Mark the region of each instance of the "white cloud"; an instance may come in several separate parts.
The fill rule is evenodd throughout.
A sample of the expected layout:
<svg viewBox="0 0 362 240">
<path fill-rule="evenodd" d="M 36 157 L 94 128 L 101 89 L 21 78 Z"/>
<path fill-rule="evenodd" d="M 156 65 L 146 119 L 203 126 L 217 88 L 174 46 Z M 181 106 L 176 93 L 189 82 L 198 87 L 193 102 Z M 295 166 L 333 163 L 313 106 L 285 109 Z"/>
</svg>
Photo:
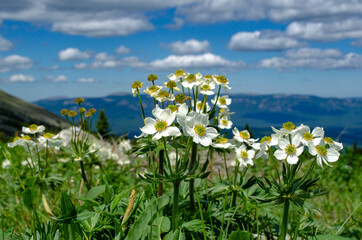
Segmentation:
<svg viewBox="0 0 362 240">
<path fill-rule="evenodd" d="M 34 77 L 30 76 L 31 75 L 15 74 L 17 75 L 12 75 L 9 79 L 10 82 L 33 82 L 35 80 Z"/>
<path fill-rule="evenodd" d="M 207 52 L 210 46 L 209 42 L 207 40 L 201 41 L 199 41 L 195 39 L 191 39 L 186 41 L 185 42 L 179 41 L 168 44 L 166 46 L 169 50 L 175 54 L 184 55 L 196 53 L 202 53 Z"/>
<path fill-rule="evenodd" d="M 110 56 L 105 52 L 100 52 L 102 53 L 98 53 L 95 57 L 95 60 L 100 61 L 113 60 L 114 58 L 114 56 Z"/>
<path fill-rule="evenodd" d="M 145 19 L 141 19 L 129 17 L 124 17 L 119 19 L 87 19 L 75 21 L 70 21 L 60 22 L 54 23 L 52 27 L 52 31 L 57 31 L 72 35 L 80 35 L 92 37 L 102 37 L 121 36 L 125 36 L 133 34 L 137 32 L 150 30 L 154 29 L 153 25 Z"/>
<path fill-rule="evenodd" d="M 342 53 L 337 49 L 329 49 L 309 48 L 300 48 L 302 49 L 298 49 L 288 50 L 285 54 L 285 56 L 289 58 L 333 58 L 337 58 L 342 56 Z"/>
<path fill-rule="evenodd" d="M 27 57 L 25 57 L 18 55 L 10 55 L 4 58 L 1 58 L 0 56 L 0 72 L 5 72 L 22 69 L 26 69 L 31 68 L 33 63 L 32 60 Z"/>
<path fill-rule="evenodd" d="M 88 67 L 88 65 L 86 63 L 82 62 L 83 63 L 75 64 L 73 67 L 73 68 L 78 69 L 84 69 Z"/>
<path fill-rule="evenodd" d="M 164 27 L 171 30 L 176 30 L 181 29 L 184 24 L 184 19 L 176 17 L 174 17 L 173 20 L 174 22 L 170 24 L 165 24 Z"/>
<path fill-rule="evenodd" d="M 253 32 L 239 32 L 233 35 L 230 41 L 229 45 L 229 49 L 236 51 L 261 51 L 276 50 L 280 50 L 297 47 L 301 46 L 305 44 L 293 38 L 286 36 L 283 32 L 279 31 L 255 31 Z"/>
<path fill-rule="evenodd" d="M 362 19 L 358 18 L 349 18 L 342 20 L 338 20 L 327 22 L 293 22 L 289 24 L 285 32 L 290 36 L 297 38 L 316 41 L 335 41 L 344 39 L 349 38 L 362 38 Z"/>
<path fill-rule="evenodd" d="M 119 54 L 126 54 L 130 53 L 130 49 L 122 45 L 121 45 L 116 49 L 114 50 Z"/>
<path fill-rule="evenodd" d="M 359 39 L 350 43 L 350 45 L 360 47 L 362 47 L 362 38 L 360 39 Z"/>
<path fill-rule="evenodd" d="M 90 83 L 95 82 L 95 79 L 91 78 L 80 78 L 76 81 L 82 83 Z"/>
<path fill-rule="evenodd" d="M 343 55 L 338 51 L 334 49 L 309 49 L 307 50 L 298 51 L 293 51 L 287 52 L 285 57 L 275 57 L 267 59 L 264 59 L 257 64 L 258 67 L 265 68 L 275 68 L 281 71 L 288 70 L 296 68 L 310 68 L 322 70 L 335 69 L 362 69 L 362 55 L 354 53 L 350 53 Z M 318 51 L 322 56 L 318 55 Z"/>
<path fill-rule="evenodd" d="M 88 52 L 82 52 L 77 48 L 67 48 L 67 49 L 60 51 L 59 50 L 58 57 L 59 55 L 59 60 L 64 61 L 74 60 L 89 59 L 91 56 L 92 55 Z"/>
<path fill-rule="evenodd" d="M 4 38 L 0 35 L 0 51 L 5 51 L 10 50 L 13 46 L 13 44 L 8 40 Z"/>
<path fill-rule="evenodd" d="M 63 82 L 67 81 L 67 77 L 63 75 L 60 75 L 56 77 L 52 80 L 55 82 Z"/>
<path fill-rule="evenodd" d="M 49 67 L 39 68 L 42 70 L 49 70 L 47 71 L 55 70 L 59 69 L 59 66 L 58 65 L 54 65 Z"/>
<path fill-rule="evenodd" d="M 210 53 L 206 53 L 201 55 L 185 55 L 181 56 L 175 55 L 171 55 L 163 59 L 159 59 L 155 60 L 150 63 L 150 68 L 155 69 L 164 69 L 187 68 L 191 68 L 195 69 L 196 68 L 200 69 L 201 68 L 225 68 L 229 69 L 238 68 L 242 68 L 246 66 L 245 62 L 240 61 L 236 62 L 229 61 L 225 59 L 220 56 Z"/>
</svg>

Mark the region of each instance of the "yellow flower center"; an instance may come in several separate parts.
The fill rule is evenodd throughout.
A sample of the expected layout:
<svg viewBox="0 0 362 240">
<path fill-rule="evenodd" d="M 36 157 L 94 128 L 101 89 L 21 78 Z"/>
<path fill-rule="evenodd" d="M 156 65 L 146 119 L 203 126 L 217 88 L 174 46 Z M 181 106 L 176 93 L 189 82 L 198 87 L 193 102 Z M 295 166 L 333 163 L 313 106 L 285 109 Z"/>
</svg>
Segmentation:
<svg viewBox="0 0 362 240">
<path fill-rule="evenodd" d="M 246 159 L 248 158 L 248 153 L 245 151 L 241 151 L 240 154 L 241 158 Z"/>
<path fill-rule="evenodd" d="M 287 155 L 292 155 L 296 152 L 296 148 L 294 144 L 290 144 L 286 146 L 285 151 Z"/>
<path fill-rule="evenodd" d="M 201 88 L 203 91 L 207 91 L 211 89 L 209 85 L 208 84 L 204 84 Z"/>
<path fill-rule="evenodd" d="M 92 116 L 92 113 L 88 111 L 89 112 L 86 112 L 84 113 L 85 117 L 89 117 Z"/>
<path fill-rule="evenodd" d="M 306 132 L 308 133 L 304 133 L 303 136 L 303 138 L 308 141 L 315 139 L 314 138 L 313 134 Z"/>
<path fill-rule="evenodd" d="M 163 90 L 159 92 L 158 95 L 159 97 L 163 97 L 168 98 L 170 97 L 170 93 L 166 92 L 168 91 Z"/>
<path fill-rule="evenodd" d="M 324 141 L 329 144 L 334 143 L 334 140 L 330 137 L 326 137 L 325 136 Z"/>
<path fill-rule="evenodd" d="M 64 116 L 68 114 L 69 112 L 69 110 L 67 109 L 62 109 L 61 112 L 60 112 L 62 116 Z"/>
<path fill-rule="evenodd" d="M 150 74 L 147 79 L 149 80 L 147 81 L 154 81 L 158 79 L 157 75 L 153 74 Z"/>
<path fill-rule="evenodd" d="M 156 131 L 160 132 L 166 129 L 167 127 L 168 126 L 166 121 L 162 120 L 158 121 L 157 124 L 156 122 L 154 126 L 156 130 Z"/>
<path fill-rule="evenodd" d="M 241 131 L 239 135 L 240 135 L 241 138 L 245 139 L 249 139 L 250 138 L 250 134 L 246 131 Z"/>
<path fill-rule="evenodd" d="M 166 107 L 172 110 L 170 111 L 173 112 L 174 112 L 178 110 L 178 106 L 173 105 L 169 105 L 169 106 Z"/>
<path fill-rule="evenodd" d="M 271 139 L 271 137 L 269 136 L 264 136 L 260 141 L 260 143 L 266 142 L 270 143 Z"/>
<path fill-rule="evenodd" d="M 228 139 L 226 138 L 220 138 L 216 141 L 218 141 L 218 143 L 222 144 L 226 144 L 228 141 Z"/>
<path fill-rule="evenodd" d="M 175 96 L 175 101 L 179 103 L 182 103 L 188 100 L 189 99 L 191 98 L 187 96 L 186 95 L 182 93 Z"/>
<path fill-rule="evenodd" d="M 69 117 L 75 117 L 78 113 L 77 112 L 72 110 L 73 111 L 69 111 L 68 114 Z"/>
<path fill-rule="evenodd" d="M 220 104 L 225 105 L 226 103 L 226 99 L 222 97 L 220 99 L 219 97 L 219 102 Z"/>
<path fill-rule="evenodd" d="M 26 135 L 22 137 L 22 139 L 27 140 L 31 140 L 31 137 L 27 135 Z"/>
<path fill-rule="evenodd" d="M 197 134 L 200 136 L 202 136 L 206 134 L 206 130 L 205 126 L 204 126 L 200 124 L 196 124 L 194 128 L 194 130 L 196 133 Z"/>
<path fill-rule="evenodd" d="M 80 103 L 84 103 L 85 100 L 83 98 L 79 97 L 75 99 L 74 102 L 78 104 Z"/>
<path fill-rule="evenodd" d="M 157 92 L 159 89 L 159 87 L 154 85 L 155 86 L 152 86 L 148 88 L 149 92 Z"/>
<path fill-rule="evenodd" d="M 198 103 L 197 104 L 197 109 L 202 110 L 205 106 L 206 105 L 201 102 L 200 102 Z"/>
<path fill-rule="evenodd" d="M 228 83 L 228 81 L 225 77 L 221 75 L 222 76 L 219 76 L 215 79 L 220 83 Z"/>
<path fill-rule="evenodd" d="M 16 141 L 22 138 L 19 137 L 15 137 L 13 140 L 13 142 L 17 142 Z"/>
<path fill-rule="evenodd" d="M 31 124 L 29 127 L 30 130 L 33 131 L 37 130 L 38 128 L 39 127 L 35 124 Z"/>
<path fill-rule="evenodd" d="M 221 121 L 222 125 L 227 125 L 228 123 L 229 122 L 225 119 L 222 119 Z"/>
<path fill-rule="evenodd" d="M 139 81 L 134 81 L 136 82 L 133 82 L 131 86 L 133 87 L 131 88 L 138 88 L 138 89 L 142 88 L 143 85 L 144 84 Z"/>
<path fill-rule="evenodd" d="M 50 139 L 54 136 L 50 133 L 46 133 L 42 136 L 47 139 Z"/>
<path fill-rule="evenodd" d="M 86 109 L 82 107 L 80 107 L 78 111 L 80 112 L 78 113 L 82 113 L 86 112 Z"/>
<path fill-rule="evenodd" d="M 184 70 L 180 69 L 178 69 L 175 73 L 176 76 L 179 76 L 184 74 Z"/>
<path fill-rule="evenodd" d="M 171 81 L 167 82 L 167 87 L 170 89 L 176 88 L 177 87 L 177 83 L 174 81 Z"/>
<path fill-rule="evenodd" d="M 295 129 L 295 125 L 291 122 L 287 122 L 282 124 L 284 125 L 282 127 L 285 129 L 291 131 L 289 130 L 294 130 Z"/>
<path fill-rule="evenodd" d="M 205 75 L 204 78 L 207 79 L 212 79 L 212 76 L 210 75 Z"/>
<path fill-rule="evenodd" d="M 317 151 L 320 155 L 325 156 L 327 155 L 327 150 L 324 146 L 318 145 L 317 144 L 316 149 Z"/>
<path fill-rule="evenodd" d="M 95 114 L 97 112 L 96 109 L 92 108 L 91 107 L 88 111 L 92 114 Z"/>
<path fill-rule="evenodd" d="M 190 83 L 192 83 L 196 81 L 196 77 L 195 74 L 191 74 L 187 76 L 186 80 Z"/>
</svg>

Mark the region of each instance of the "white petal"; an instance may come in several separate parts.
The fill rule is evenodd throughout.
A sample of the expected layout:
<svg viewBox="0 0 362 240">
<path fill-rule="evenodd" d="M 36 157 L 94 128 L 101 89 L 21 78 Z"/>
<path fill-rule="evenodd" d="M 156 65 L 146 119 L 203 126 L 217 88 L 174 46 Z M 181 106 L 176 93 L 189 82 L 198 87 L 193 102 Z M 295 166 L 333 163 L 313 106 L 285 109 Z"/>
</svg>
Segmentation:
<svg viewBox="0 0 362 240">
<path fill-rule="evenodd" d="M 298 157 L 295 155 L 289 155 L 287 158 L 287 162 L 290 164 L 296 164 L 298 161 Z"/>
<path fill-rule="evenodd" d="M 151 135 L 157 132 L 154 126 L 155 125 L 147 125 L 139 129 L 144 133 L 149 134 Z"/>
<path fill-rule="evenodd" d="M 206 130 L 206 137 L 213 139 L 217 137 L 219 135 L 216 129 L 212 127 L 207 127 Z"/>
<path fill-rule="evenodd" d="M 281 149 L 284 149 L 291 143 L 287 140 L 282 138 L 278 140 L 278 144 Z"/>
<path fill-rule="evenodd" d="M 169 136 L 180 136 L 181 134 L 180 130 L 176 127 L 173 127 L 171 126 L 167 128 L 166 131 L 168 132 Z"/>
<path fill-rule="evenodd" d="M 212 142 L 210 138 L 206 137 L 200 137 L 200 144 L 204 146 L 208 146 L 211 145 Z"/>
<path fill-rule="evenodd" d="M 304 147 L 302 144 L 302 146 L 297 148 L 296 151 L 296 156 L 300 156 L 303 152 L 304 151 Z"/>
<path fill-rule="evenodd" d="M 279 160 L 283 160 L 286 159 L 287 155 L 284 150 L 277 150 L 274 152 L 274 156 Z"/>
<path fill-rule="evenodd" d="M 336 150 L 332 148 L 330 148 L 326 151 L 328 151 L 327 153 L 326 160 L 329 162 L 336 162 L 339 158 L 340 153 Z"/>
<path fill-rule="evenodd" d="M 313 129 L 312 134 L 314 137 L 315 138 L 319 138 L 317 137 L 323 138 L 324 136 L 324 132 L 323 128 L 319 127 L 317 127 Z"/>
</svg>

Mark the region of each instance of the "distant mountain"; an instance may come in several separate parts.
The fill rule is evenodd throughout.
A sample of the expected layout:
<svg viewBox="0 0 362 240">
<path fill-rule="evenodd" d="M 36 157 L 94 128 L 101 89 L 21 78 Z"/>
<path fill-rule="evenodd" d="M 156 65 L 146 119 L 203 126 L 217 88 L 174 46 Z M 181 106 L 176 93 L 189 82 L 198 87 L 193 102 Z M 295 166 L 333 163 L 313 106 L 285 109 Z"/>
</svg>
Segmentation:
<svg viewBox="0 0 362 240">
<path fill-rule="evenodd" d="M 4 133 L 7 136 L 13 136 L 17 132 L 21 133 L 22 126 L 28 126 L 31 124 L 44 125 L 48 130 L 52 130 L 56 131 L 64 127 L 68 126 L 68 123 L 58 115 L 54 114 L 43 108 L 10 95 L 1 90 L 0 91 L 0 132 Z"/>
<path fill-rule="evenodd" d="M 247 122 L 255 136 L 260 137 L 272 133 L 270 126 L 280 127 L 284 121 L 291 121 L 297 124 L 303 123 L 312 127 L 321 126 L 325 128 L 327 135 L 336 138 L 340 136 L 340 140 L 348 144 L 352 144 L 355 139 L 362 144 L 362 98 L 324 98 L 306 95 L 285 95 L 281 94 L 269 95 L 234 94 L 230 96 L 232 99 L 231 111 L 236 113 L 232 117 L 233 124 L 242 130 Z M 99 110 L 103 108 L 111 124 L 113 132 L 119 134 L 127 132 L 132 136 L 140 134 L 139 127 L 143 126 L 140 107 L 137 98 L 133 98 L 131 94 L 119 93 L 100 98 L 86 98 L 86 108 L 94 107 Z M 58 115 L 62 108 L 76 108 L 73 99 L 63 98 L 41 100 L 34 103 Z M 146 115 L 151 116 L 151 111 L 153 107 L 153 100 L 147 96 L 142 96 L 142 100 L 146 111 Z"/>
</svg>

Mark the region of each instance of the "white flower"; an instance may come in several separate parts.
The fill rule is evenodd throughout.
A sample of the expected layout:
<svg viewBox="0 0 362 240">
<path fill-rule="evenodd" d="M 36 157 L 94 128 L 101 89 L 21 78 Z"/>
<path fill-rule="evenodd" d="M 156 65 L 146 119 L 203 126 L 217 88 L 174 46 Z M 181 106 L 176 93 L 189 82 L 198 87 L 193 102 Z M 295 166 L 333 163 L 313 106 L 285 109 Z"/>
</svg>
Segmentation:
<svg viewBox="0 0 362 240">
<path fill-rule="evenodd" d="M 220 108 L 219 111 L 219 118 L 224 117 L 228 117 L 229 119 L 231 115 L 235 113 L 236 112 L 230 112 L 228 107 L 226 108 Z"/>
<path fill-rule="evenodd" d="M 176 82 L 181 78 L 187 77 L 186 76 L 187 74 L 183 71 L 185 70 L 180 69 L 176 71 L 176 72 L 169 75 L 168 76 L 169 79 L 173 81 L 177 81 Z"/>
<path fill-rule="evenodd" d="M 43 146 L 46 146 L 48 144 L 49 146 L 60 147 L 62 144 L 62 140 L 59 139 L 59 134 L 55 135 L 49 133 L 45 133 L 44 135 L 39 137 L 38 139 L 39 143 Z"/>
<path fill-rule="evenodd" d="M 13 148 L 17 146 L 22 146 L 27 152 L 29 149 L 29 148 L 31 149 L 35 147 L 36 143 L 32 140 L 31 139 L 28 135 L 26 135 L 22 137 L 18 137 L 14 138 L 13 142 L 9 143 L 8 142 L 8 147 L 11 148 Z"/>
<path fill-rule="evenodd" d="M 200 89 L 200 93 L 206 95 L 211 95 L 215 94 L 213 90 L 215 89 L 215 84 L 214 82 L 210 82 L 210 83 L 205 82 L 201 84 Z"/>
<path fill-rule="evenodd" d="M 329 145 L 329 147 L 334 149 L 338 151 L 341 151 L 343 148 L 343 144 L 338 142 L 335 142 L 332 138 L 328 137 L 325 137 L 324 140 L 325 143 Z"/>
<path fill-rule="evenodd" d="M 335 149 L 333 148 L 326 148 L 325 144 L 322 140 L 321 144 L 316 146 L 311 143 L 310 141 L 309 146 L 309 153 L 314 156 L 317 156 L 317 162 L 323 169 L 323 162 L 329 166 L 331 166 L 327 163 L 332 162 L 336 162 L 339 158 L 340 153 Z"/>
<path fill-rule="evenodd" d="M 294 135 L 299 133 L 299 129 L 298 128 L 296 129 L 294 124 L 291 122 L 285 122 L 287 123 L 283 123 L 282 128 L 279 130 L 271 126 L 272 129 L 275 133 L 274 137 L 279 138 L 281 138 L 287 136 L 289 134 L 290 134 Z"/>
<path fill-rule="evenodd" d="M 157 94 L 153 95 L 153 97 L 155 97 L 157 101 L 162 102 L 167 101 L 171 101 L 175 100 L 175 96 L 172 94 L 164 90 L 160 90 L 162 91 L 158 91 Z"/>
<path fill-rule="evenodd" d="M 234 139 L 237 141 L 242 143 L 246 143 L 250 145 L 256 142 L 259 139 L 254 139 L 250 138 L 250 133 L 246 130 L 238 132 L 240 131 L 235 127 L 232 132 L 234 135 Z"/>
<path fill-rule="evenodd" d="M 215 104 L 220 108 L 228 108 L 228 105 L 230 105 L 232 101 L 228 96 L 229 95 L 226 95 L 222 96 L 218 98 L 218 96 L 214 96 L 216 97 L 210 101 L 215 105 Z"/>
<path fill-rule="evenodd" d="M 267 151 L 269 150 L 268 142 L 267 141 L 263 141 L 265 142 L 253 144 L 252 146 L 253 148 L 258 150 L 255 157 L 256 159 L 261 158 L 265 160 L 269 158 L 269 155 Z"/>
<path fill-rule="evenodd" d="M 231 129 L 233 123 L 230 120 L 227 116 L 224 116 L 219 119 L 219 123 L 218 127 L 221 129 Z"/>
<path fill-rule="evenodd" d="M 143 84 L 142 82 L 136 81 L 133 83 L 132 84 L 132 91 L 133 97 L 136 97 L 139 90 L 140 89 L 142 88 Z"/>
<path fill-rule="evenodd" d="M 119 149 L 120 147 L 121 151 L 126 152 L 130 150 L 131 150 L 132 147 L 129 139 L 124 139 L 122 140 L 121 140 L 119 144 Z"/>
<path fill-rule="evenodd" d="M 304 146 L 308 146 L 310 141 L 311 142 L 312 142 L 314 146 L 318 145 L 324 137 L 324 132 L 323 128 L 319 127 L 314 128 L 312 132 L 310 132 L 310 127 L 302 124 L 297 129 L 302 137 L 302 139 L 301 141 Z"/>
<path fill-rule="evenodd" d="M 298 134 L 294 136 L 293 135 L 292 142 L 288 141 L 288 140 L 283 138 L 279 139 L 277 147 L 279 149 L 274 152 L 274 156 L 279 160 L 283 160 L 286 159 L 289 164 L 296 164 L 298 161 L 298 156 L 301 155 L 304 150 L 304 146 L 302 145 L 301 144 L 301 136 Z"/>
<path fill-rule="evenodd" d="M 201 73 L 198 73 L 194 74 L 187 74 L 184 78 L 183 76 L 182 81 L 181 83 L 183 87 L 191 89 L 195 86 L 196 86 L 200 85 L 200 81 L 202 77 Z"/>
<path fill-rule="evenodd" d="M 247 166 L 248 164 L 253 166 L 253 159 L 255 155 L 255 151 L 253 150 L 247 150 L 246 146 L 243 144 L 239 147 L 234 149 L 236 153 L 237 159 L 243 166 Z"/>
<path fill-rule="evenodd" d="M 9 168 L 11 164 L 11 162 L 7 159 L 5 159 L 2 163 L 2 168 L 5 169 Z"/>
<path fill-rule="evenodd" d="M 145 118 L 145 126 L 140 129 L 143 133 L 150 135 L 154 135 L 152 139 L 154 140 L 158 140 L 163 137 L 174 136 L 180 136 L 181 134 L 180 130 L 176 127 L 172 127 L 171 125 L 174 121 L 176 116 L 176 112 L 172 113 L 170 109 L 164 109 L 160 111 L 159 111 L 155 114 L 153 115 L 157 118 L 155 119 L 149 117 Z"/>
<path fill-rule="evenodd" d="M 234 148 L 235 146 L 230 139 L 230 142 L 229 139 L 222 137 L 223 138 L 218 138 L 216 141 L 216 143 L 212 143 L 212 147 L 216 148 L 227 149 Z"/>
<path fill-rule="evenodd" d="M 45 128 L 43 125 L 38 126 L 35 124 L 30 125 L 27 129 L 26 127 L 22 127 L 22 132 L 28 134 L 34 134 L 42 132 L 46 129 Z"/>
<path fill-rule="evenodd" d="M 163 87 L 161 86 L 153 85 L 155 86 L 147 87 L 145 91 L 144 89 L 144 92 L 152 97 L 155 97 L 158 93 Z"/>
<path fill-rule="evenodd" d="M 180 91 L 180 89 L 177 85 L 177 82 L 172 80 L 171 80 L 167 82 L 164 82 L 164 87 L 166 87 L 170 89 L 170 90 L 179 91 Z"/>
<path fill-rule="evenodd" d="M 192 137 L 195 143 L 199 143 L 204 146 L 208 146 L 212 144 L 212 139 L 216 138 L 218 135 L 218 133 L 216 129 L 212 127 L 207 127 L 209 124 L 208 114 L 198 114 L 196 113 L 191 116 L 185 118 L 185 123 L 179 124 L 185 126 L 184 130 L 185 136 L 187 133 L 187 135 Z"/>
<path fill-rule="evenodd" d="M 227 80 L 224 76 L 220 75 L 222 76 L 216 75 L 214 75 L 212 76 L 216 84 L 224 87 L 225 90 L 230 89 L 232 88 L 228 86 L 229 84 L 228 78 Z"/>
<path fill-rule="evenodd" d="M 206 101 L 206 105 L 201 101 L 197 101 L 196 106 L 196 112 L 199 113 L 204 113 L 205 110 L 205 113 L 209 111 L 210 111 L 211 108 L 210 107 L 208 103 Z M 192 101 L 192 107 L 194 107 L 194 101 Z M 206 110 L 205 108 L 206 106 Z"/>
</svg>

